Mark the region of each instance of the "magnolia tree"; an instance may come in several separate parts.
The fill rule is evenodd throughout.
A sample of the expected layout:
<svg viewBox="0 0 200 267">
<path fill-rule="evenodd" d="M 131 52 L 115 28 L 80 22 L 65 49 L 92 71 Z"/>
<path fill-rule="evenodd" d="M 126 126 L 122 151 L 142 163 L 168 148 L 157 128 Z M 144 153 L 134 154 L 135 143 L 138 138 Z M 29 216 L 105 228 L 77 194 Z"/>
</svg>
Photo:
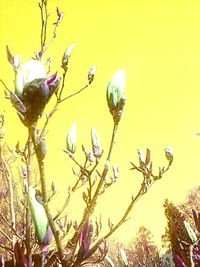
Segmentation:
<svg viewBox="0 0 200 267">
<path fill-rule="evenodd" d="M 101 219 L 95 221 L 92 216 L 99 198 L 118 180 L 119 170 L 111 165 L 111 158 L 116 141 L 118 129 L 123 112 L 126 99 L 125 94 L 125 71 L 122 69 L 116 72 L 107 87 L 107 102 L 110 114 L 113 119 L 113 127 L 111 139 L 103 169 L 100 171 L 99 162 L 104 161 L 102 157 L 103 151 L 96 129 L 91 130 L 91 149 L 87 150 L 83 145 L 84 161 L 80 163 L 75 156 L 77 127 L 74 123 L 67 135 L 65 153 L 80 170 L 74 173 L 76 180 L 74 186 L 69 189 L 66 199 L 55 214 L 53 214 L 50 201 L 56 192 L 54 183 L 50 188 L 46 172 L 47 164 L 45 160 L 47 131 L 51 119 L 61 103 L 80 93 L 93 83 L 96 68 L 94 65 L 88 72 L 86 85 L 79 90 L 70 95 L 65 95 L 65 80 L 75 43 L 68 47 L 64 53 L 61 64 L 62 74 L 60 78 L 57 72 L 51 74 L 51 68 L 44 64 L 48 48 L 56 36 L 57 29 L 63 18 L 63 14 L 57 7 L 57 17 L 50 41 L 47 36 L 49 17 L 47 0 L 41 0 L 39 7 L 41 14 L 41 34 L 40 38 L 41 44 L 39 51 L 33 58 L 22 64 L 19 56 L 12 53 L 9 47 L 7 47 L 7 58 L 13 69 L 15 75 L 14 89 L 6 87 L 6 81 L 0 81 L 5 90 L 5 95 L 14 108 L 12 112 L 17 113 L 23 127 L 27 128 L 27 138 L 23 147 L 18 142 L 14 149 L 6 149 L 4 138 L 4 115 L 1 114 L 0 158 L 2 186 L 0 196 L 2 211 L 0 215 L 1 223 L 1 241 L 0 246 L 2 250 L 1 266 L 80 266 L 101 263 L 106 256 L 108 249 L 107 239 L 125 222 L 132 208 L 139 198 L 144 195 L 157 180 L 161 179 L 163 175 L 170 167 L 173 161 L 173 153 L 171 147 L 164 150 L 168 162 L 166 167 L 159 168 L 158 174 L 154 174 L 149 149 L 147 149 L 146 156 L 138 149 L 139 164 L 135 164 L 131 162 L 132 170 L 139 172 L 142 176 L 141 186 L 135 196 L 132 196 L 119 221 L 112 223 L 110 219 L 107 225 L 102 225 Z M 80 221 L 71 221 L 64 214 L 70 202 L 70 195 L 81 187 L 83 191 L 82 198 L 84 207 Z M 13 164 L 19 164 L 16 158 L 21 160 L 20 178 L 22 182 L 20 191 L 13 177 Z M 51 112 L 45 115 L 45 107 L 53 97 L 54 105 Z M 35 183 L 35 170 L 33 164 L 36 159 L 39 175 L 39 183 Z M 129 265 L 124 256 L 123 264 Z M 23 198 L 17 193 L 22 190 Z M 102 235 L 102 228 L 108 230 Z M 120 253 L 123 257 L 123 249 Z"/>
</svg>

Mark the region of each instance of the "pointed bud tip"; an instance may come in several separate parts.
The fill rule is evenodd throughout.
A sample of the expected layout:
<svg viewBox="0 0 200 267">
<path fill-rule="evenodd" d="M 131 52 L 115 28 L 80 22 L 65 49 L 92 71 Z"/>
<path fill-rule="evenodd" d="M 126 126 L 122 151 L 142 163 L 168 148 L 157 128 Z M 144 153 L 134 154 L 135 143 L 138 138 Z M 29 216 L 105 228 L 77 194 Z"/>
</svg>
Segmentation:
<svg viewBox="0 0 200 267">
<path fill-rule="evenodd" d="M 77 42 L 72 43 L 66 50 L 65 55 L 66 56 L 69 58 L 71 55 L 73 51 L 77 44 Z"/>
<path fill-rule="evenodd" d="M 74 122 L 71 127 L 68 134 L 67 139 L 67 150 L 71 152 L 73 154 L 74 154 L 76 149 L 76 145 L 77 129 L 77 124 Z"/>
</svg>

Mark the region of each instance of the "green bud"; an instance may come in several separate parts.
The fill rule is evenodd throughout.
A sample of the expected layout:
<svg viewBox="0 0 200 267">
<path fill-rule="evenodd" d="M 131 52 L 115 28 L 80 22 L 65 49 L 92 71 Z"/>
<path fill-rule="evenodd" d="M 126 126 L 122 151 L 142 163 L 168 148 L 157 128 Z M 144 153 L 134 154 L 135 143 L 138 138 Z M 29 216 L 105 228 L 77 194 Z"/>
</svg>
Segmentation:
<svg viewBox="0 0 200 267">
<path fill-rule="evenodd" d="M 120 248 L 119 251 L 118 257 L 120 262 L 123 267 L 127 267 L 128 265 L 128 261 L 126 253 L 124 249 L 122 248 Z"/>
<path fill-rule="evenodd" d="M 36 197 L 36 191 L 33 187 L 29 186 L 29 190 L 28 195 L 29 203 L 31 214 L 34 224 L 36 232 L 36 235 L 40 244 L 44 243 L 47 232 L 48 226 L 48 219 L 44 208 L 42 204 L 42 203 L 39 202 Z"/>
<path fill-rule="evenodd" d="M 184 223 L 185 228 L 189 237 L 192 242 L 192 244 L 196 243 L 198 239 L 196 234 L 190 224 L 190 223 L 185 220 Z"/>
<path fill-rule="evenodd" d="M 93 153 L 96 158 L 99 158 L 101 156 L 102 152 L 100 140 L 97 134 L 95 129 L 93 128 L 92 127 L 91 134 L 91 139 L 92 143 Z"/>
<path fill-rule="evenodd" d="M 40 61 L 36 60 L 32 60 L 20 65 L 16 70 L 16 75 L 14 83 L 15 83 L 15 92 L 18 97 L 21 97 L 23 92 L 23 90 L 26 84 L 29 83 L 34 80 L 40 78 L 45 78 L 46 76 L 46 72 L 44 66 Z"/>
<path fill-rule="evenodd" d="M 122 69 L 117 72 L 114 75 L 112 79 L 109 83 L 107 87 L 107 102 L 110 112 L 113 116 L 115 122 L 119 122 L 121 118 L 125 102 L 126 98 L 124 94 L 125 90 L 125 73 L 124 69 Z"/>
<path fill-rule="evenodd" d="M 76 123 L 73 123 L 71 128 L 68 134 L 66 142 L 67 150 L 69 151 L 73 154 L 75 153 L 76 147 L 77 130 L 77 126 Z"/>
</svg>

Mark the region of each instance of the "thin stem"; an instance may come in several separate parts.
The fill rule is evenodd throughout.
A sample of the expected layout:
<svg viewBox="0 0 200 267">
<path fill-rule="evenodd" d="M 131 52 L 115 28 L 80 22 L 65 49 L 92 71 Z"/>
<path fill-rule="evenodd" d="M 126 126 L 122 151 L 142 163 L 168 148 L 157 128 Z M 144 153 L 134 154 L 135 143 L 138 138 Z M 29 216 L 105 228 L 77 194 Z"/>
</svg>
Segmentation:
<svg viewBox="0 0 200 267">
<path fill-rule="evenodd" d="M 6 176 L 8 184 L 9 198 L 10 215 L 10 219 L 12 224 L 12 228 L 13 228 L 15 232 L 16 226 L 15 212 L 14 207 L 14 197 L 13 186 L 12 179 L 13 181 L 12 175 L 10 170 L 10 166 L 8 166 L 8 164 L 4 158 L 2 151 L 2 147 L 0 144 L 0 155 L 3 166 L 5 176 Z M 16 237 L 12 231 L 12 249 L 14 249 L 14 246 L 16 242 Z"/>
<path fill-rule="evenodd" d="M 2 79 L 0 79 L 0 81 L 4 87 L 7 92 L 8 90 L 9 94 L 11 91 L 6 85 Z"/>
<path fill-rule="evenodd" d="M 1 233 L 6 237 L 8 241 L 12 244 L 12 239 L 2 230 L 0 230 L 0 234 Z"/>
<path fill-rule="evenodd" d="M 63 257 L 63 253 L 61 243 L 59 237 L 57 233 L 53 219 L 48 205 L 47 189 L 46 182 L 46 178 L 45 174 L 44 161 L 40 156 L 38 152 L 36 139 L 35 136 L 35 130 L 33 126 L 31 129 L 31 136 L 36 154 L 38 164 L 39 168 L 40 178 L 42 195 L 44 208 L 45 209 L 49 224 L 50 227 L 54 236 L 58 251 L 58 254 L 61 261 L 62 262 Z"/>
<path fill-rule="evenodd" d="M 70 95 L 60 100 L 60 103 L 65 101 L 74 96 L 80 93 L 86 89 L 89 85 L 90 84 L 86 84 L 84 87 L 74 93 L 73 93 Z"/>
<path fill-rule="evenodd" d="M 26 217 L 26 240 L 25 240 L 27 252 L 28 261 L 29 267 L 33 266 L 32 265 L 32 260 L 31 243 L 31 222 L 32 222 L 31 218 L 31 214 L 30 209 L 28 204 L 28 200 L 27 198 Z M 29 187 L 31 184 L 32 178 L 32 174 L 33 156 L 33 144 L 31 139 L 31 135 L 30 128 L 28 129 L 29 131 L 27 144 L 28 154 L 26 163 L 27 173 L 27 184 L 28 186 L 27 191 L 29 195 Z"/>
<path fill-rule="evenodd" d="M 68 242 L 67 247 L 71 247 L 72 251 L 72 256 L 74 255 L 76 246 L 78 239 L 79 234 L 83 225 L 89 218 L 93 212 L 97 201 L 97 199 L 101 191 L 104 181 L 109 169 L 110 160 L 113 149 L 117 135 L 118 126 L 119 125 L 114 123 L 110 145 L 109 151 L 107 157 L 106 163 L 99 182 L 97 186 L 96 190 L 89 205 L 86 208 L 84 212 L 83 217 L 80 224 L 79 225 L 71 240 Z"/>
<path fill-rule="evenodd" d="M 0 216 L 5 223 L 11 230 L 15 236 L 17 236 L 22 242 L 23 240 L 23 239 L 17 232 L 15 228 L 13 228 L 12 223 L 9 222 L 1 212 Z"/>
<path fill-rule="evenodd" d="M 40 9 L 41 13 L 41 24 L 42 22 L 41 31 L 41 37 L 40 35 L 41 43 L 41 51 L 43 52 L 46 42 L 47 29 L 48 21 L 48 15 L 49 17 L 48 13 L 47 4 L 47 0 L 42 0 L 39 4 Z"/>
<path fill-rule="evenodd" d="M 57 7 L 57 19 L 55 23 L 53 24 L 55 25 L 54 28 L 52 35 L 48 43 L 48 44 L 43 47 L 43 53 L 49 48 L 56 37 L 57 30 L 61 21 L 63 17 L 63 13 L 60 13 L 59 9 Z M 48 14 L 47 15 L 48 17 Z"/>
<path fill-rule="evenodd" d="M 58 209 L 58 213 L 54 218 L 54 220 L 58 219 L 59 216 L 60 218 L 60 216 L 64 211 L 67 206 L 68 206 L 70 199 L 70 193 L 68 190 L 68 196 L 63 206 L 59 211 Z"/>
<path fill-rule="evenodd" d="M 0 248 L 4 249 L 5 250 L 11 254 L 12 256 L 14 252 L 11 248 L 10 248 L 1 244 L 0 243 Z"/>
<path fill-rule="evenodd" d="M 100 239 L 98 241 L 90 250 L 88 254 L 88 257 L 92 255 L 98 248 L 101 243 L 112 235 L 127 219 L 127 218 L 136 202 L 146 193 L 147 193 L 148 190 L 158 179 L 153 180 L 151 184 L 146 189 L 146 183 L 145 185 L 146 177 L 146 173 L 144 172 L 140 169 L 138 169 L 138 171 L 143 173 L 143 177 L 143 181 L 139 190 L 136 196 L 134 197 L 132 197 L 132 201 L 131 202 L 128 206 L 118 223 L 113 227 L 111 227 L 109 232 Z M 165 172 L 168 171 L 171 165 L 170 162 L 169 164 L 163 173 L 167 173 Z M 159 176 L 150 175 L 154 178 L 156 177 L 157 178 Z"/>
<path fill-rule="evenodd" d="M 39 140 L 41 140 L 45 133 L 47 127 L 50 120 L 54 114 L 58 109 L 59 104 L 78 94 L 85 90 L 89 85 L 88 84 L 84 86 L 84 87 L 72 94 L 62 99 L 61 96 L 62 98 L 62 91 L 64 87 L 64 85 L 65 75 L 63 74 L 64 79 L 63 82 L 61 89 L 60 93 L 59 91 L 59 97 L 58 95 L 57 100 L 52 110 L 47 117 L 45 123 L 43 127 L 40 135 Z"/>
</svg>

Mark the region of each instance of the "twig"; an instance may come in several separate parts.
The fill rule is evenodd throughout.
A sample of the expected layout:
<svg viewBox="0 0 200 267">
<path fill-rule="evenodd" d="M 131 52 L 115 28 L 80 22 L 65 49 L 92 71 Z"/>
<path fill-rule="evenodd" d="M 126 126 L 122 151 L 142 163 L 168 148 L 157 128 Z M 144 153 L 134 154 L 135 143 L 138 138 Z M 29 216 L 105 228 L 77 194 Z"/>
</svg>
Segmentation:
<svg viewBox="0 0 200 267">
<path fill-rule="evenodd" d="M 40 53 L 44 54 L 45 51 L 49 48 L 53 41 L 56 37 L 57 30 L 61 21 L 63 17 L 63 13 L 60 12 L 58 8 L 57 9 L 57 19 L 55 23 L 53 23 L 54 27 L 51 38 L 50 39 L 47 45 L 46 43 L 47 39 L 48 17 L 49 19 L 48 6 L 48 0 L 42 0 L 39 4 L 40 11 L 41 15 L 41 36 L 40 34 L 41 49 Z"/>
<path fill-rule="evenodd" d="M 194 255 L 193 251 L 196 245 L 199 243 L 200 239 L 199 239 L 193 244 L 188 244 L 187 242 L 187 245 L 189 245 L 189 251 L 190 259 L 191 267 L 195 267 L 195 264 L 193 259 L 193 255 Z"/>
<path fill-rule="evenodd" d="M 7 91 L 10 93 L 11 93 L 11 91 L 6 85 L 2 79 L 0 79 L 0 81 L 6 90 Z"/>
<path fill-rule="evenodd" d="M 10 169 L 6 161 L 3 156 L 2 152 L 2 148 L 0 144 L 0 155 L 2 163 L 4 167 L 4 172 L 7 179 L 8 184 L 9 196 L 9 202 L 10 212 L 12 227 L 14 230 L 15 232 L 16 226 L 15 214 L 14 205 L 14 197 L 13 188 L 12 179 L 12 175 L 10 171 Z M 14 234 L 12 234 L 12 249 L 14 249 L 14 246 L 16 242 L 16 238 Z"/>
<path fill-rule="evenodd" d="M 42 0 L 39 4 L 40 9 L 41 13 L 41 20 L 42 24 L 41 31 L 41 50 L 42 52 L 44 48 L 46 43 L 47 27 L 48 23 L 48 19 L 49 15 L 48 16 L 47 2 L 49 1 L 45 0 Z"/>
<path fill-rule="evenodd" d="M 88 84 L 84 86 L 84 87 L 72 94 L 62 99 L 62 95 L 61 93 L 64 87 L 64 81 L 63 79 L 63 83 L 61 89 L 61 90 L 58 97 L 57 96 L 57 100 L 52 110 L 47 117 L 43 127 L 40 134 L 39 140 L 41 140 L 43 137 L 45 133 L 47 127 L 50 120 L 54 114 L 58 109 L 59 104 L 78 94 L 82 92 L 84 90 L 89 86 Z"/>
<path fill-rule="evenodd" d="M 0 247 L 8 252 L 12 255 L 13 255 L 14 251 L 10 248 L 1 244 L 0 243 Z"/>
<path fill-rule="evenodd" d="M 114 145 L 116 140 L 118 127 L 118 124 L 114 123 L 113 128 L 112 136 L 110 144 L 110 146 L 106 162 L 105 166 L 95 192 L 90 203 L 91 204 L 87 206 L 84 212 L 83 217 L 76 231 L 71 239 L 67 244 L 67 248 L 68 247 L 72 249 L 72 257 L 73 257 L 75 252 L 76 246 L 78 240 L 79 234 L 81 230 L 83 225 L 89 218 L 92 213 L 93 213 L 95 205 L 96 205 L 97 199 L 101 191 L 102 186 L 109 169 L 110 160 Z"/>
<path fill-rule="evenodd" d="M 155 183 L 156 179 L 152 181 L 150 185 L 146 189 L 146 183 L 145 185 L 146 178 L 146 174 L 147 173 L 143 172 L 143 181 L 139 190 L 136 196 L 132 198 L 131 202 L 128 206 L 126 210 L 119 221 L 116 225 L 110 228 L 110 230 L 105 236 L 98 240 L 98 241 L 90 250 L 88 255 L 90 255 L 91 256 L 98 248 L 102 241 L 107 239 L 123 224 L 127 219 L 127 218 L 136 202 L 146 193 L 151 186 Z M 171 164 L 169 164 L 166 169 L 163 173 L 164 173 L 168 170 L 169 170 Z M 152 175 L 154 177 L 158 177 L 153 175 Z"/>
<path fill-rule="evenodd" d="M 8 241 L 12 244 L 12 239 L 2 230 L 0 230 L 1 233 L 6 237 Z"/>
<path fill-rule="evenodd" d="M 57 19 L 55 23 L 54 22 L 54 26 L 55 24 L 53 32 L 48 44 L 46 46 L 44 42 L 43 50 L 43 53 L 50 47 L 53 41 L 56 37 L 57 30 L 62 19 L 63 15 L 64 14 L 60 13 L 59 9 L 57 7 Z"/>
<path fill-rule="evenodd" d="M 31 214 L 30 209 L 28 204 L 28 200 L 27 199 L 26 216 L 26 236 L 25 243 L 27 251 L 28 263 L 29 267 L 33 266 L 32 265 L 32 260 L 31 241 Z M 33 156 L 33 143 L 32 143 L 30 131 L 29 131 L 27 143 L 26 142 L 27 146 L 28 154 L 26 159 L 27 177 L 27 193 L 29 196 L 29 187 L 31 184 L 32 178 L 32 174 Z"/>
<path fill-rule="evenodd" d="M 6 219 L 2 213 L 1 212 L 0 216 L 2 219 L 6 224 L 12 231 L 14 235 L 18 237 L 20 240 L 24 241 L 23 238 L 24 237 L 21 237 L 13 227 L 12 224 L 9 223 L 7 219 Z"/>
<path fill-rule="evenodd" d="M 70 192 L 68 192 L 68 196 L 63 206 L 58 212 L 58 213 L 54 218 L 53 220 L 55 220 L 59 218 L 62 213 L 63 213 L 65 209 L 68 205 L 70 200 Z"/>
<path fill-rule="evenodd" d="M 41 158 L 38 152 L 37 146 L 37 142 L 35 136 L 35 129 L 34 127 L 30 127 L 29 131 L 30 129 L 31 136 L 36 154 L 39 170 L 40 176 L 41 188 L 43 201 L 43 205 L 45 209 L 49 224 L 56 242 L 56 245 L 58 250 L 58 254 L 61 261 L 62 262 L 63 257 L 63 253 L 61 243 L 54 224 L 52 215 L 51 214 L 48 204 L 47 190 L 46 183 L 46 179 L 44 167 L 44 159 L 41 159 Z"/>
<path fill-rule="evenodd" d="M 90 84 L 86 84 L 84 87 L 74 93 L 73 93 L 70 95 L 60 100 L 60 103 L 65 101 L 74 96 L 80 93 L 86 89 L 89 85 Z"/>
</svg>

